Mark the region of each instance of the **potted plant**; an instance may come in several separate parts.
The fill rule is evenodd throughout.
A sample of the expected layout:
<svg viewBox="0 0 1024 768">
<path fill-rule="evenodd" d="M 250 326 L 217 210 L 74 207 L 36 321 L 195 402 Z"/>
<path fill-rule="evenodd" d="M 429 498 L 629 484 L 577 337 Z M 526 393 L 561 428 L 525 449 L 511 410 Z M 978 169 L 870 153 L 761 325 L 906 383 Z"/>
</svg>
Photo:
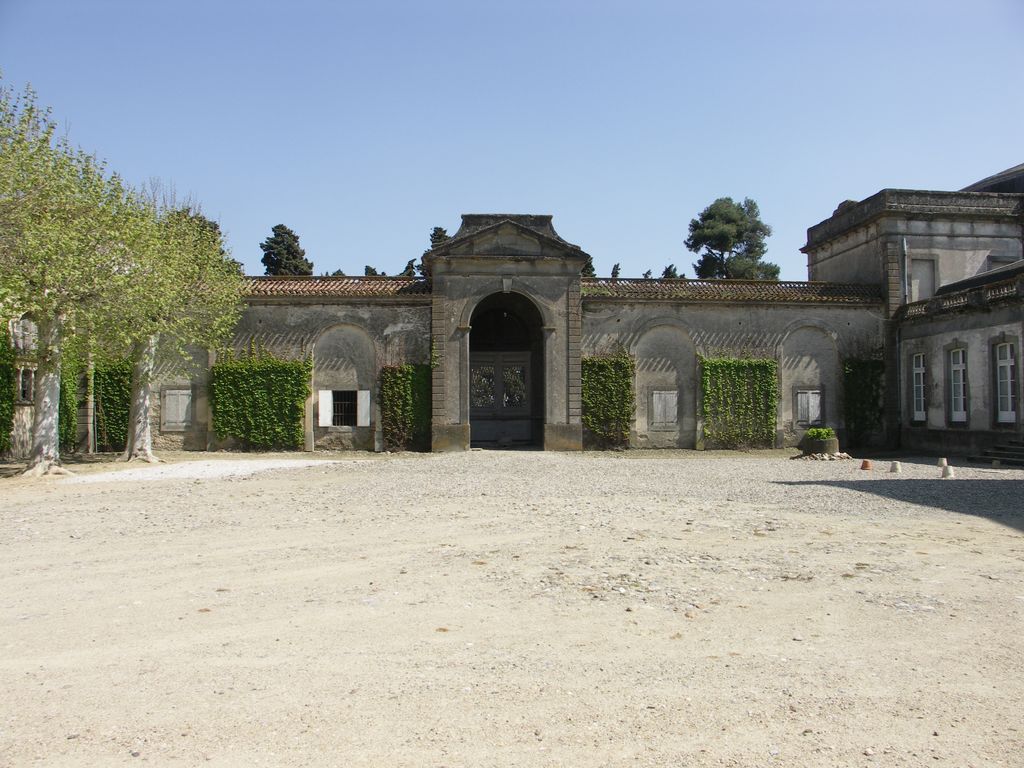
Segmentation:
<svg viewBox="0 0 1024 768">
<path fill-rule="evenodd" d="M 829 427 L 811 427 L 806 430 L 803 442 L 803 450 L 805 454 L 835 454 L 839 453 L 839 443 L 833 428 Z"/>
</svg>

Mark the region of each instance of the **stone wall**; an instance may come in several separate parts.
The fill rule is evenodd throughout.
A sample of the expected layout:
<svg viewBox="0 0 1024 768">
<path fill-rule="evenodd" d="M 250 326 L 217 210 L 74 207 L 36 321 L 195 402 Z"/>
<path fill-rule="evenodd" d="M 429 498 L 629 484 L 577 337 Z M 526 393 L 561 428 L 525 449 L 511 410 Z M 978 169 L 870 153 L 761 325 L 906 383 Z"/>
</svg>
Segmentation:
<svg viewBox="0 0 1024 768">
<path fill-rule="evenodd" d="M 809 388 L 822 394 L 822 422 L 844 432 L 840 370 L 842 358 L 878 355 L 883 344 L 883 313 L 880 305 L 848 307 L 825 304 L 729 304 L 653 302 L 628 302 L 595 298 L 584 299 L 583 330 L 583 355 L 611 354 L 623 349 L 635 358 L 637 370 L 635 388 L 637 407 L 631 444 L 641 447 L 696 447 L 701 430 L 698 356 L 740 356 L 769 357 L 779 361 L 781 395 L 777 417 L 779 445 L 797 445 L 809 424 L 799 424 L 794 414 L 796 391 Z M 654 421 L 655 397 L 665 397 L 667 392 L 676 392 L 676 423 Z"/>
</svg>

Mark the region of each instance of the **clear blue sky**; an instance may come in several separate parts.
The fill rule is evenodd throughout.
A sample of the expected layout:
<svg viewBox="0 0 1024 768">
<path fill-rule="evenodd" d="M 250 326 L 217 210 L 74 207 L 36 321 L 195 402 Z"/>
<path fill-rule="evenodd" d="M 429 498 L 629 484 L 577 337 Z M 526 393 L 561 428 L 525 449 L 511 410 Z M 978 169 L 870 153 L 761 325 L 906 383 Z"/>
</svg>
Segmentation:
<svg viewBox="0 0 1024 768">
<path fill-rule="evenodd" d="M 861 199 L 885 187 L 956 189 L 1024 160 L 1024 0 L 921 0 L 669 2 L 603 2 L 599 0 L 420 2 L 49 0 L 0 0 L 0 69 L 9 88 L 32 84 L 76 142 L 136 184 L 157 176 L 221 223 L 233 253 L 251 274 L 262 274 L 260 243 L 279 222 L 297 231 L 317 274 L 340 268 L 359 275 L 367 262 L 392 274 L 425 250 L 433 225 L 456 231 L 463 212 L 551 213 L 560 235 L 591 253 L 601 276 L 619 261 L 625 277 L 674 263 L 692 277 L 694 256 L 683 247 L 689 221 L 718 196 L 753 197 L 773 230 L 767 257 L 781 265 L 783 279 L 805 279 L 804 234 L 846 198 Z"/>
</svg>

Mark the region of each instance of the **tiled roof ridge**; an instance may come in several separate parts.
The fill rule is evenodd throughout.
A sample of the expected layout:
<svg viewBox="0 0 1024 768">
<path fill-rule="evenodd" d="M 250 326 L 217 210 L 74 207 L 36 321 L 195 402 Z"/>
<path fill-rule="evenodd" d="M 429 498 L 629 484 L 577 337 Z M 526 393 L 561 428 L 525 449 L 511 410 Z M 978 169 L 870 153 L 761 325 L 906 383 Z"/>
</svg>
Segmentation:
<svg viewBox="0 0 1024 768">
<path fill-rule="evenodd" d="M 268 296 L 321 296 L 356 297 L 360 296 L 375 297 L 431 294 L 430 282 L 422 278 L 401 276 L 310 276 L 283 275 L 279 276 L 247 276 L 249 287 L 247 295 L 255 297 Z"/>
<path fill-rule="evenodd" d="M 637 298 L 724 301 L 736 300 L 755 301 L 854 303 L 874 303 L 882 301 L 880 287 L 876 285 L 814 281 L 791 281 L 669 278 L 583 278 L 581 284 L 584 298 Z"/>
</svg>

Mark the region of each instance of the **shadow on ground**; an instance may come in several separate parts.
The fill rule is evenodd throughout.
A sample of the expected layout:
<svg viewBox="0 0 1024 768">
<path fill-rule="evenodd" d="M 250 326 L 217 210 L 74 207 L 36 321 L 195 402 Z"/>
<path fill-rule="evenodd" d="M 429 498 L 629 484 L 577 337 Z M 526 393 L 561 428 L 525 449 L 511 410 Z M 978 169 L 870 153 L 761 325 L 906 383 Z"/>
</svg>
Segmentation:
<svg viewBox="0 0 1024 768">
<path fill-rule="evenodd" d="M 924 479 L 906 479 L 896 476 L 888 479 L 800 481 L 777 481 L 777 485 L 796 486 L 820 486 L 824 489 L 845 489 L 903 502 L 946 510 L 950 512 L 987 518 L 1024 532 L 1024 480 L 1004 479 L 949 479 L 940 481 Z"/>
</svg>

